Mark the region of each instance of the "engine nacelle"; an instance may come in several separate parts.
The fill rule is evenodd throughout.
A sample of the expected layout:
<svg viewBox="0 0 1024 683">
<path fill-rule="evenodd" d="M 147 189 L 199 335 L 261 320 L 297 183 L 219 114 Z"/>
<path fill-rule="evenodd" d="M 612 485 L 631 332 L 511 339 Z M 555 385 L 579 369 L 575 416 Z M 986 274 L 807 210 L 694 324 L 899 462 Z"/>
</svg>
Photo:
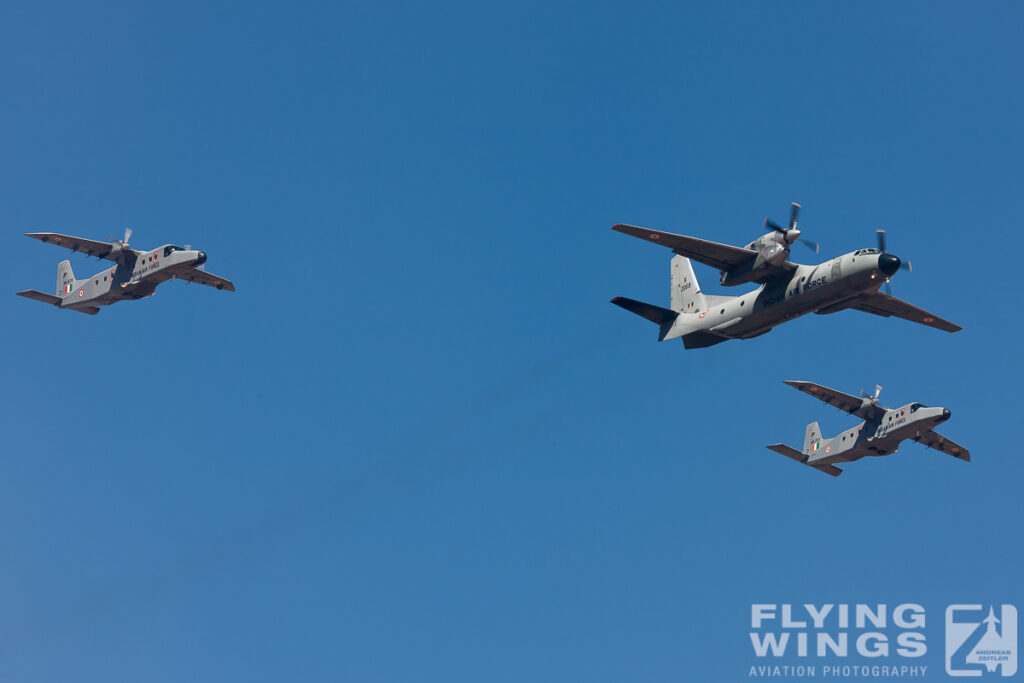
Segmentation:
<svg viewBox="0 0 1024 683">
<path fill-rule="evenodd" d="M 787 260 L 790 252 L 790 244 L 785 233 L 777 231 L 773 231 L 762 236 L 744 247 L 757 253 L 749 261 L 738 265 L 727 271 L 721 271 L 720 284 L 724 286 L 733 286 L 756 281 L 772 273 Z"/>
</svg>

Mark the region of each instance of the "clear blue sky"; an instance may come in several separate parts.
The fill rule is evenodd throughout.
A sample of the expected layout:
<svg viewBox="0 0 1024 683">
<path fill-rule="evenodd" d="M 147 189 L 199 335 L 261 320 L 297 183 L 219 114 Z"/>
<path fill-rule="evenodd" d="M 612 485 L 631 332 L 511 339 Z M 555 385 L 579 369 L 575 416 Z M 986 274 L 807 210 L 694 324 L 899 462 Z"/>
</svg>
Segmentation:
<svg viewBox="0 0 1024 683">
<path fill-rule="evenodd" d="M 170 4 L 9 2 L 0 6 L 0 246 L 3 250 L 2 453 L 0 484 L 0 679 L 16 681 L 309 681 L 738 680 L 752 658 L 748 634 L 751 602 L 922 602 L 937 623 L 948 602 L 1024 602 L 1020 580 L 1020 246 L 1024 225 L 1020 5 L 1012 3 L 474 3 Z M 890 250 L 915 265 L 893 280 L 895 294 L 965 326 L 958 335 L 855 312 L 803 318 L 760 338 L 687 353 L 680 342 L 657 344 L 654 326 L 607 303 L 615 294 L 665 304 L 669 253 L 608 229 L 620 220 L 740 244 L 759 235 L 764 214 L 783 221 L 792 200 L 804 203 L 801 227 L 829 256 L 873 244 L 875 229 L 888 229 Z M 52 289 L 62 251 L 22 237 L 24 231 L 56 231 L 103 239 L 128 227 L 136 247 L 188 242 L 209 253 L 208 269 L 236 281 L 236 295 L 172 282 L 152 298 L 85 317 L 12 296 L 22 288 Z M 764 449 L 769 442 L 799 443 L 809 420 L 833 434 L 853 420 L 782 385 L 781 379 L 809 379 L 852 392 L 883 384 L 883 404 L 919 401 L 953 410 L 944 431 L 974 452 L 970 465 L 910 443 L 896 456 L 853 464 L 835 481 Z M 924 664 L 942 669 L 941 629 L 935 623 Z M 100 269 L 80 254 L 71 258 L 79 277 Z M 715 272 L 700 266 L 697 277 L 714 293 Z"/>
</svg>

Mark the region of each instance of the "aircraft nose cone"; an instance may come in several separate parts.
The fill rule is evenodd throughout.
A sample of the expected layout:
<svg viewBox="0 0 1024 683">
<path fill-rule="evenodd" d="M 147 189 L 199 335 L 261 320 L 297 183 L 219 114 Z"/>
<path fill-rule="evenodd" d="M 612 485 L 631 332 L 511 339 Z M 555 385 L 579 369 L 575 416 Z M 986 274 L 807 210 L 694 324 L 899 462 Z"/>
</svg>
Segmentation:
<svg viewBox="0 0 1024 683">
<path fill-rule="evenodd" d="M 944 420 L 948 420 L 951 416 L 951 411 L 948 409 L 944 408 L 942 414 L 942 419 Z"/>
<path fill-rule="evenodd" d="M 887 276 L 891 276 L 899 269 L 901 262 L 899 258 L 890 254 L 881 254 L 878 259 L 878 268 Z"/>
<path fill-rule="evenodd" d="M 203 252 L 199 252 L 198 255 L 197 264 L 201 265 L 201 264 L 205 263 L 207 259 L 207 255 Z"/>
</svg>

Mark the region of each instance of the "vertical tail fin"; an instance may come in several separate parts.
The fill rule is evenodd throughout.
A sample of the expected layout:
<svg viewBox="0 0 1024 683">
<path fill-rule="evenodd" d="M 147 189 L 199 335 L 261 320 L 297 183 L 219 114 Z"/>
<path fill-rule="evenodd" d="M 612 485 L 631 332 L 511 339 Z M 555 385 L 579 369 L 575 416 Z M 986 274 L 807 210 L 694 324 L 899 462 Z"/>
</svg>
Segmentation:
<svg viewBox="0 0 1024 683">
<path fill-rule="evenodd" d="M 813 454 L 817 452 L 822 442 L 821 432 L 818 422 L 812 422 L 806 426 L 803 454 Z"/>
<path fill-rule="evenodd" d="M 704 296 L 700 290 L 698 282 L 689 259 L 676 254 L 671 261 L 671 271 L 670 306 L 673 310 L 692 313 L 705 308 Z"/>
<path fill-rule="evenodd" d="M 70 260 L 63 260 L 58 266 L 56 289 L 56 295 L 62 298 L 73 291 L 75 287 L 75 279 L 71 265 Z"/>
</svg>

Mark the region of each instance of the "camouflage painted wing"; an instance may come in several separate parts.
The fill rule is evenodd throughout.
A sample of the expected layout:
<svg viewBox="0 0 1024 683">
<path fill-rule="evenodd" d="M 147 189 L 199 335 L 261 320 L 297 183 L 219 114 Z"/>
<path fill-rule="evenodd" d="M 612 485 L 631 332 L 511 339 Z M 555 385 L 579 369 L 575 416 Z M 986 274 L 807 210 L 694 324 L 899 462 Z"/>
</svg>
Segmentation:
<svg viewBox="0 0 1024 683">
<path fill-rule="evenodd" d="M 111 258 L 115 244 L 55 233 L 25 233 L 25 235 L 38 240 L 92 256 L 118 262 L 116 254 Z M 140 253 L 130 249 L 119 252 L 124 253 L 128 251 Z"/>
<path fill-rule="evenodd" d="M 227 279 L 197 268 L 193 268 L 185 274 L 176 276 L 189 282 L 194 282 L 219 289 L 225 289 L 232 292 L 236 291 L 232 282 Z"/>
<path fill-rule="evenodd" d="M 896 316 L 914 322 L 949 332 L 956 332 L 963 328 L 914 306 L 904 301 L 878 291 L 873 295 L 855 304 L 851 308 L 885 317 Z"/>
<path fill-rule="evenodd" d="M 723 271 L 727 271 L 756 257 L 758 252 L 747 249 L 686 236 L 624 224 L 616 224 L 612 229 L 616 231 L 668 247 L 678 254 Z"/>
<path fill-rule="evenodd" d="M 930 448 L 943 452 L 952 456 L 968 462 L 970 461 L 970 454 L 968 450 L 944 436 L 933 430 L 929 430 L 914 440 Z"/>
<path fill-rule="evenodd" d="M 784 381 L 784 383 L 820 400 L 825 403 L 836 407 L 846 412 L 864 417 L 868 419 L 881 419 L 885 415 L 885 410 L 876 405 L 869 405 L 866 414 L 861 410 L 864 405 L 863 399 L 815 383 L 802 381 Z"/>
</svg>

